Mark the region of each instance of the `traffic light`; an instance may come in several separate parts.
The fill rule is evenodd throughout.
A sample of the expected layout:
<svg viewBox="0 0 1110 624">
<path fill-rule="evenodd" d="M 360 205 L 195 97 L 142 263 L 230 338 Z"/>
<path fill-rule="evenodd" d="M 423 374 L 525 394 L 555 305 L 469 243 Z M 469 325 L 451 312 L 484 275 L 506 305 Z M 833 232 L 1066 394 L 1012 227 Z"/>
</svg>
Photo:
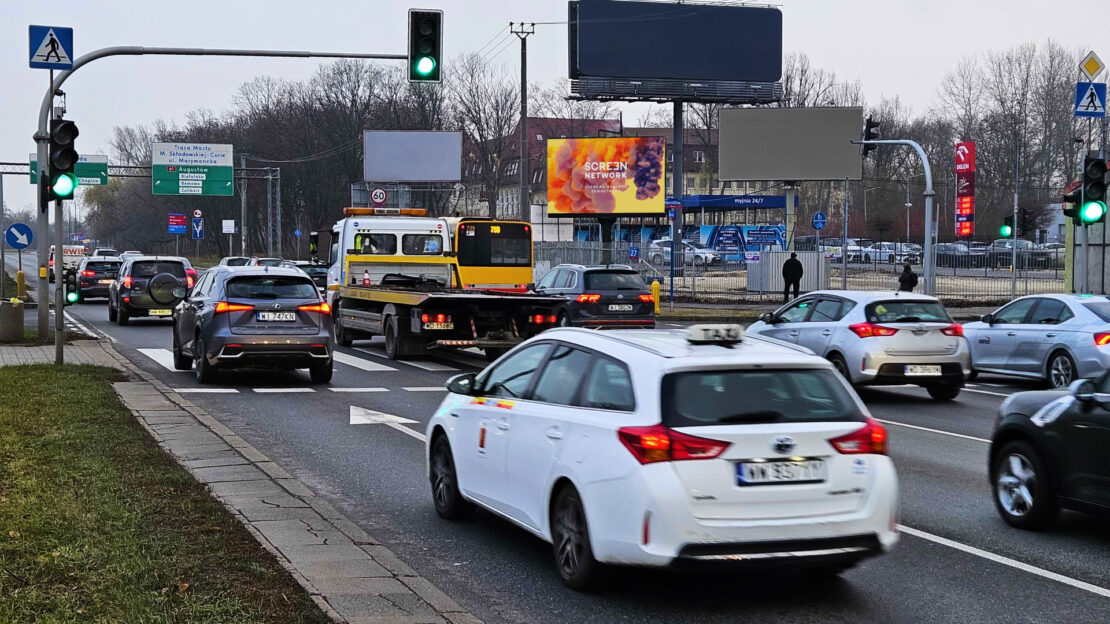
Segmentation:
<svg viewBox="0 0 1110 624">
<path fill-rule="evenodd" d="M 1035 235 L 1035 227 L 1034 216 L 1032 212 L 1023 208 L 1019 212 L 1018 236 L 1031 236 Z"/>
<path fill-rule="evenodd" d="M 1082 224 L 1086 225 L 1104 221 L 1107 210 L 1106 201 L 1107 184 L 1105 179 L 1107 170 L 1105 160 L 1101 158 L 1088 156 L 1084 162 L 1082 185 L 1082 204 L 1079 209 L 1078 217 Z"/>
<path fill-rule="evenodd" d="M 408 56 L 409 82 L 440 82 L 441 65 L 442 32 L 441 28 L 443 12 L 438 10 L 409 9 L 409 41 Z"/>
<path fill-rule="evenodd" d="M 879 128 L 881 122 L 873 120 L 873 118 L 870 114 L 865 121 L 863 136 L 864 141 L 880 139 Z M 870 152 L 875 150 L 878 146 L 865 144 L 862 147 L 862 157 L 866 158 Z"/>
<path fill-rule="evenodd" d="M 74 171 L 75 166 L 79 160 L 79 156 L 74 147 L 74 142 L 79 133 L 77 126 L 72 121 L 55 118 L 51 120 L 49 140 L 49 187 L 48 200 L 70 199 L 79 183 Z"/>
<path fill-rule="evenodd" d="M 1012 215 L 1004 217 L 1004 221 L 999 230 L 999 235 L 1003 238 L 1011 238 L 1014 234 L 1014 219 Z"/>
<path fill-rule="evenodd" d="M 1078 205 L 1081 201 L 1081 188 L 1082 186 L 1080 181 L 1075 181 L 1066 186 L 1063 198 L 1063 213 L 1066 218 L 1078 219 Z"/>
</svg>

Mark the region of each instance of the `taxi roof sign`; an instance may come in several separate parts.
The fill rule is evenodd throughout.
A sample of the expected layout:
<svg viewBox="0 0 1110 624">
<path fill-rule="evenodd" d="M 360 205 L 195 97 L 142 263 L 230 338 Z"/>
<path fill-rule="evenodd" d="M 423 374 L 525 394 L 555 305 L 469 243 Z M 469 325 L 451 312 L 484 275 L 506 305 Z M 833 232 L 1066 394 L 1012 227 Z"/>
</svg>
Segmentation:
<svg viewBox="0 0 1110 624">
<path fill-rule="evenodd" d="M 700 324 L 691 326 L 686 331 L 687 341 L 692 344 L 717 344 L 729 346 L 743 341 L 743 327 L 738 324 Z"/>
</svg>

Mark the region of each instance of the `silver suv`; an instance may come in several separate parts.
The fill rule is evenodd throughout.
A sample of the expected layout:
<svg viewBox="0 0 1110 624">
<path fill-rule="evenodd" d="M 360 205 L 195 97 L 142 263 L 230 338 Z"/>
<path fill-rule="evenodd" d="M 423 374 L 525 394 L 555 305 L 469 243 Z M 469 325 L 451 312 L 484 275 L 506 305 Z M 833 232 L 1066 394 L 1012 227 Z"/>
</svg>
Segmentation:
<svg viewBox="0 0 1110 624">
<path fill-rule="evenodd" d="M 682 240 L 679 248 L 682 255 L 676 264 L 683 265 L 692 265 L 696 267 L 700 267 L 716 265 L 721 263 L 721 255 L 715 250 L 697 245 L 691 240 Z M 671 263 L 672 239 L 660 239 L 651 243 L 647 255 L 649 262 L 656 265 L 667 264 Z"/>
</svg>

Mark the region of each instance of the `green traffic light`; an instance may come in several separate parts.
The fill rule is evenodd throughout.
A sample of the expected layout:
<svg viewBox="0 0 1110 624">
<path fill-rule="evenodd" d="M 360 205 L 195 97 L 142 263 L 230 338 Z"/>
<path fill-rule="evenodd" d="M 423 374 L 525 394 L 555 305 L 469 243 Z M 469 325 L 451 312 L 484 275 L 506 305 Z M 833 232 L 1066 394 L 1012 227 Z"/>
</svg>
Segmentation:
<svg viewBox="0 0 1110 624">
<path fill-rule="evenodd" d="M 77 302 L 78 298 L 78 293 L 74 291 L 66 292 L 66 301 L 71 304 Z"/>
<path fill-rule="evenodd" d="M 999 230 L 1000 237 L 1006 238 L 1011 237 L 1013 233 L 1013 228 L 1009 225 L 1002 225 Z"/>
<path fill-rule="evenodd" d="M 1099 222 L 1106 213 L 1107 209 L 1106 205 L 1100 201 L 1090 201 L 1083 206 L 1079 214 L 1080 221 L 1085 224 L 1089 224 Z"/>
<path fill-rule="evenodd" d="M 417 59 L 414 70 L 422 76 L 428 76 L 435 70 L 436 64 L 434 58 L 427 56 L 422 56 Z"/>
<path fill-rule="evenodd" d="M 53 192 L 56 197 L 63 198 L 70 198 L 79 184 L 78 178 L 73 173 L 64 173 L 55 178 L 52 187 Z"/>
</svg>

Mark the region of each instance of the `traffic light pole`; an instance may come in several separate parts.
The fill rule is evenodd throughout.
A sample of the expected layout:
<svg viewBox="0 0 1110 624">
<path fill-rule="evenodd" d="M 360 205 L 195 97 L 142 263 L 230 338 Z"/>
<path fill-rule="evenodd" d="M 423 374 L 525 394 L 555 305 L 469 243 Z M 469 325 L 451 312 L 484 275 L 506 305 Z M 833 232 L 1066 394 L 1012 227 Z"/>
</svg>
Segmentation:
<svg viewBox="0 0 1110 624">
<path fill-rule="evenodd" d="M 63 201 L 59 199 L 55 201 L 55 248 L 54 271 L 55 286 L 54 299 L 55 323 L 55 364 L 59 365 L 63 363 L 65 293 L 64 249 L 63 242 L 64 233 L 63 212 Z M 39 306 L 48 305 L 49 297 L 40 297 Z M 40 181 L 43 176 L 40 171 Z"/>
<path fill-rule="evenodd" d="M 1020 163 L 1020 140 L 1015 147 L 1014 173 L 1013 182 L 1013 219 L 1014 227 L 1012 228 L 1011 289 L 1011 299 L 1016 298 L 1016 287 L 1018 266 L 1017 261 L 1018 257 L 1018 253 L 1017 245 L 1019 224 L 1018 217 L 1018 202 Z"/>
</svg>

